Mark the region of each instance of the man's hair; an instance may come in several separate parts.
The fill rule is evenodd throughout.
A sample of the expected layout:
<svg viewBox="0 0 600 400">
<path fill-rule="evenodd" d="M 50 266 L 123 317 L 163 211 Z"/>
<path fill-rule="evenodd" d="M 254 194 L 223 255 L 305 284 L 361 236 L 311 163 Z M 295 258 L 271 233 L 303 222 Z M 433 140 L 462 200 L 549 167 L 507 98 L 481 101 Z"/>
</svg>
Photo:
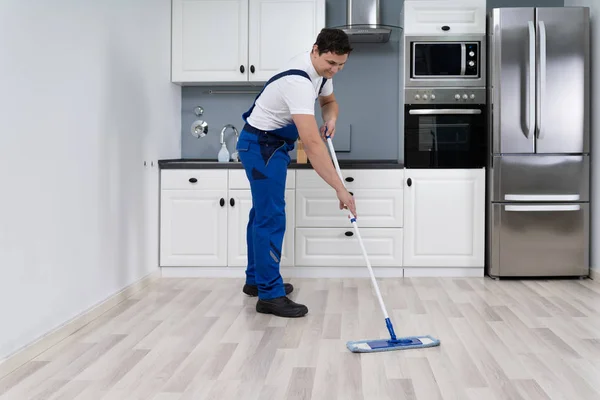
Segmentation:
<svg viewBox="0 0 600 400">
<path fill-rule="evenodd" d="M 339 55 L 349 54 L 353 50 L 350 45 L 348 35 L 343 30 L 330 28 L 323 28 L 316 39 L 315 45 L 317 45 L 319 51 L 319 55 L 330 52 Z"/>
</svg>

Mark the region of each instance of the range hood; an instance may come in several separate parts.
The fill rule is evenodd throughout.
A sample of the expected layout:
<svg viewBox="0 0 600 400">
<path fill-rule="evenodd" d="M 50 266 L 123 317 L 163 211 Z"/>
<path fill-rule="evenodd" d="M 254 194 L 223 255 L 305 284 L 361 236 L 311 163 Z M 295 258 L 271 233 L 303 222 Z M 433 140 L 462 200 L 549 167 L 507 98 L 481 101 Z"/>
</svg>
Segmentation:
<svg viewBox="0 0 600 400">
<path fill-rule="evenodd" d="M 347 6 L 347 18 L 346 25 L 339 27 L 348 35 L 351 42 L 358 43 L 383 43 L 388 42 L 391 34 L 391 29 L 384 27 L 380 22 L 380 0 L 346 0 Z"/>
</svg>

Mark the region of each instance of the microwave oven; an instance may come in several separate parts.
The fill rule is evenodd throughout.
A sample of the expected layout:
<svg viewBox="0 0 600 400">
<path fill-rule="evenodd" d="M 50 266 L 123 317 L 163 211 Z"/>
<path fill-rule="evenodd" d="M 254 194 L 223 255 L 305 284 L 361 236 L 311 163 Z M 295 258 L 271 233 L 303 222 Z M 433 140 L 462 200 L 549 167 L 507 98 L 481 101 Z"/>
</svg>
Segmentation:
<svg viewBox="0 0 600 400">
<path fill-rule="evenodd" d="M 485 72 L 486 64 L 485 37 L 457 37 L 451 38 L 445 37 L 441 38 L 431 37 L 407 37 L 405 44 L 405 86 L 432 86 L 445 87 L 451 86 L 460 87 L 469 86 L 486 87 Z"/>
</svg>

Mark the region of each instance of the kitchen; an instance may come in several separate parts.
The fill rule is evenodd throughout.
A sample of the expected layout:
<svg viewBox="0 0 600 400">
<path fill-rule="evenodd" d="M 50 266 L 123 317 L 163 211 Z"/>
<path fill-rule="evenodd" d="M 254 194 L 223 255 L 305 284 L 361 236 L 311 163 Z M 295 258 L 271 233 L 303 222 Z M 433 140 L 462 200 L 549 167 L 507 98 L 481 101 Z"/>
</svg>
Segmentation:
<svg viewBox="0 0 600 400">
<path fill-rule="evenodd" d="M 220 377 L 210 370 L 219 363 L 201 361 L 212 352 L 204 345 L 166 356 L 175 364 L 174 354 L 197 355 L 184 360 L 184 374 L 173 375 L 170 394 L 158 398 L 177 398 L 183 382 L 191 382 L 196 367 L 199 379 L 186 389 L 221 397 L 244 393 L 244 385 L 230 384 L 238 376 L 233 364 L 253 366 L 245 355 L 254 350 L 251 338 L 237 339 L 233 333 L 264 322 L 242 313 L 239 319 L 232 312 L 253 303 L 234 296 L 229 304 L 218 296 L 240 288 L 227 282 L 211 292 L 210 284 L 218 280 L 168 280 L 154 287 L 160 279 L 159 200 L 159 159 L 217 158 L 221 128 L 230 122 L 234 125 L 255 94 L 224 92 L 256 90 L 251 85 L 185 86 L 170 85 L 171 49 L 170 1 L 145 2 L 151 22 L 138 21 L 139 6 L 100 6 L 93 14 L 81 7 L 49 9 L 44 17 L 16 3 L 8 9 L 20 17 L 2 24 L 14 41 L 5 45 L 14 55 L 4 76 L 13 76 L 6 104 L 8 127 L 18 134 L 3 137 L 1 158 L 5 163 L 3 208 L 2 265 L 19 267 L 2 269 L 1 357 L 16 354 L 0 365 L 0 372 L 11 371 L 55 343 L 57 348 L 0 382 L 0 394 L 30 392 L 95 394 L 102 388 L 82 384 L 97 371 L 88 354 L 81 358 L 69 342 L 96 350 L 113 344 L 106 339 L 96 346 L 92 336 L 102 337 L 99 324 L 110 320 L 125 333 L 152 332 L 152 322 L 142 320 L 153 304 L 169 304 L 156 319 L 160 327 L 137 346 L 151 356 L 133 360 L 130 374 L 103 381 L 114 397 L 137 390 L 138 395 L 158 392 L 151 382 L 135 378 L 144 372 L 158 376 L 159 370 L 151 369 L 152 359 L 172 344 L 159 339 L 179 317 L 187 322 L 183 329 L 201 321 L 200 313 L 192 318 L 166 296 L 176 294 L 210 318 L 224 305 L 227 310 L 221 323 L 234 323 L 230 330 L 214 329 L 206 337 L 212 341 L 221 332 L 225 341 L 218 347 L 230 361 Z M 367 281 L 357 279 L 367 273 L 359 257 L 348 260 L 352 267 L 326 266 L 327 257 L 321 253 L 321 266 L 292 267 L 301 283 L 297 296 L 309 300 L 316 316 L 299 337 L 292 338 L 294 330 L 271 319 L 272 332 L 285 333 L 288 346 L 264 361 L 273 365 L 263 388 L 265 370 L 256 370 L 257 398 L 281 398 L 323 389 L 325 398 L 336 394 L 349 399 L 362 391 L 364 398 L 385 397 L 386 390 L 408 398 L 432 398 L 457 394 L 459 398 L 491 398 L 501 386 L 517 393 L 563 393 L 570 398 L 589 398 L 598 393 L 597 370 L 589 357 L 598 354 L 592 338 L 598 338 L 598 288 L 592 280 L 559 282 L 500 281 L 496 287 L 483 277 L 482 264 L 469 267 L 446 266 L 428 270 L 433 279 L 420 278 L 427 267 L 379 267 L 378 275 L 407 278 L 381 282 L 384 295 L 404 333 L 452 331 L 442 337 L 442 347 L 465 361 L 455 370 L 448 353 L 418 352 L 379 358 L 353 358 L 336 347 L 342 337 L 377 336 L 381 321 Z M 405 123 L 402 75 L 404 71 L 403 33 L 394 28 L 389 43 L 359 44 L 346 69 L 336 77 L 336 94 L 341 104 L 340 135 L 336 144 L 340 160 L 357 165 L 377 161 L 389 167 L 391 160 L 403 162 L 404 142 L 400 133 Z M 367 182 L 374 186 L 356 189 L 382 193 L 386 215 L 376 214 L 363 230 L 401 232 L 405 242 L 412 213 L 406 211 L 407 169 L 385 167 L 386 176 L 373 180 L 369 172 L 379 168 L 356 168 L 355 183 Z M 235 181 L 240 168 L 218 166 L 214 181 L 230 208 L 230 190 L 245 191 L 244 181 Z M 321 191 L 304 165 L 295 170 L 294 199 Z M 299 232 L 347 231 L 335 214 L 315 221 L 307 218 Z M 227 271 L 236 278 L 243 267 L 191 267 L 170 267 L 169 273 L 190 276 Z M 401 26 L 402 4 L 381 0 L 382 23 Z M 345 24 L 345 1 L 326 1 L 326 24 Z M 30 110 L 52 130 L 52 135 L 37 136 L 28 143 Z M 38 65 L 36 55 L 65 51 L 61 43 L 71 43 L 82 51 Z M 198 118 L 209 122 L 207 136 L 194 138 L 190 128 Z M 360 313 L 373 313 L 373 318 L 361 319 L 344 302 L 345 298 L 354 299 Z M 205 20 L 197 29 L 222 29 L 232 25 Z M 37 35 L 24 33 L 19 26 L 32 26 L 31 17 L 39 24 Z M 482 238 L 473 235 L 451 239 L 463 245 Z M 487 3 L 487 8 L 515 6 L 506 0 Z M 390 236 L 378 248 L 391 249 L 398 236 Z M 379 374 L 388 374 L 388 389 L 377 384 Z M 519 339 L 526 338 L 535 350 L 527 354 Z M 230 150 L 236 139 L 230 130 L 224 133 Z M 55 369 L 72 361 L 76 364 L 61 375 Z M 112 308 L 127 298 L 120 318 Z M 80 367 L 85 374 L 65 386 L 69 378 L 77 375 Z M 562 373 L 576 381 L 572 385 L 558 378 Z M 549 2 L 533 1 L 528 5 L 557 6 Z M 392 214 L 401 200 L 405 212 Z M 521 355 L 512 360 L 502 356 L 502 352 Z M 290 380 L 291 385 L 282 389 L 276 382 Z M 260 330 L 254 337 L 273 341 Z M 470 270 L 477 270 L 477 278 L 466 277 Z M 333 275 L 331 281 L 309 279 Z M 487 375 L 490 364 L 499 374 Z M 383 254 L 388 260 L 405 255 Z M 36 51 L 21 52 L 16 44 Z M 68 31 L 87 34 L 65 36 Z M 581 341 L 569 341 L 574 333 Z M 193 346 L 193 336 L 184 341 Z M 484 295 L 488 303 L 476 301 Z"/>
</svg>

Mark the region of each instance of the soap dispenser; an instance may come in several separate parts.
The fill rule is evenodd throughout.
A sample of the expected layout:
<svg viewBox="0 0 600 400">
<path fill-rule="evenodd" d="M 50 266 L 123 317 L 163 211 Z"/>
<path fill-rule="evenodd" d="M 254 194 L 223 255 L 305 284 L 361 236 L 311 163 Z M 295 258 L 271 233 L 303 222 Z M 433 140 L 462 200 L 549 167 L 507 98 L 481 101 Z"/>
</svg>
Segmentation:
<svg viewBox="0 0 600 400">
<path fill-rule="evenodd" d="M 218 161 L 221 162 L 228 162 L 229 160 L 230 154 L 229 156 L 229 151 L 227 150 L 226 143 L 222 143 L 220 151 L 218 153 Z"/>
</svg>

